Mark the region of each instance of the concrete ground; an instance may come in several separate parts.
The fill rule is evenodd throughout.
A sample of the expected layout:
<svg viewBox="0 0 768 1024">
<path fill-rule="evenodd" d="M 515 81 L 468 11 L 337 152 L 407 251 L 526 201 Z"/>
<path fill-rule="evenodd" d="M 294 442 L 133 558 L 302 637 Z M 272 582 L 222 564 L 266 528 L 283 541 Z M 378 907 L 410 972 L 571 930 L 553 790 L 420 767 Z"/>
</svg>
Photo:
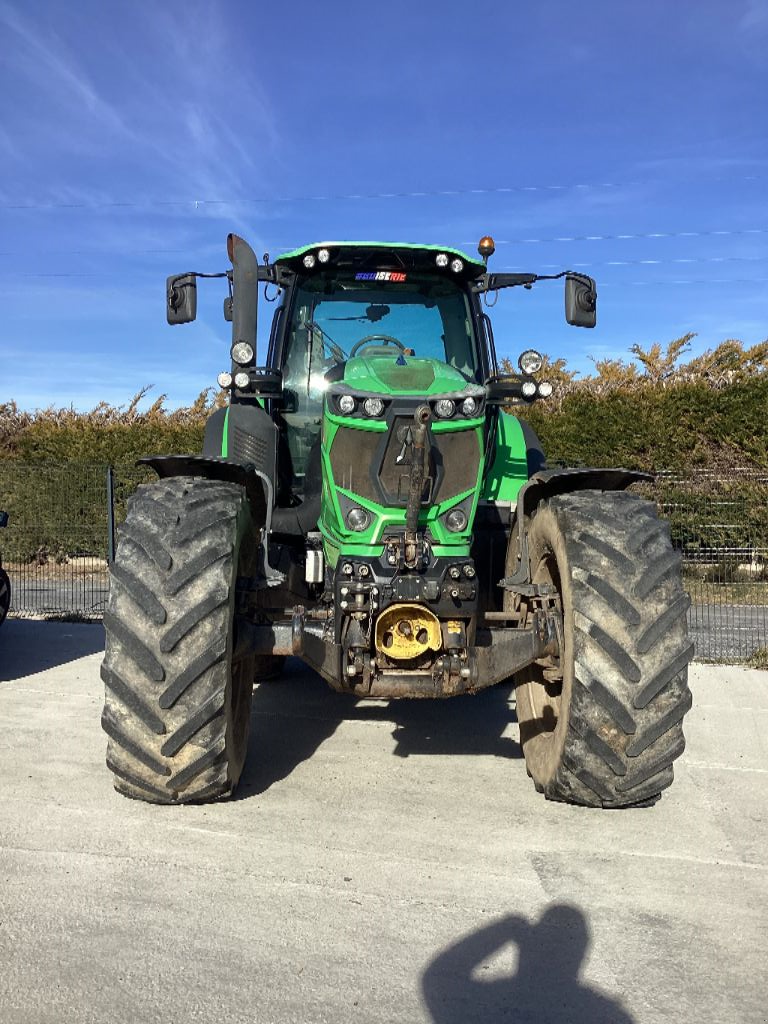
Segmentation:
<svg viewBox="0 0 768 1024">
<path fill-rule="evenodd" d="M 677 764 L 675 784 L 653 808 L 604 813 L 549 803 L 535 793 L 521 761 L 509 693 L 504 687 L 442 704 L 358 702 L 334 694 L 296 663 L 283 680 L 256 689 L 251 753 L 238 800 L 206 807 L 159 808 L 123 799 L 112 790 L 100 728 L 102 627 L 14 620 L 0 630 L 0 1020 L 6 1024 L 61 1022 L 389 1022 L 445 1024 L 480 1022 L 765 1022 L 768 959 L 768 673 L 733 668 L 693 666 L 694 708 L 687 720 L 688 749 Z"/>
</svg>

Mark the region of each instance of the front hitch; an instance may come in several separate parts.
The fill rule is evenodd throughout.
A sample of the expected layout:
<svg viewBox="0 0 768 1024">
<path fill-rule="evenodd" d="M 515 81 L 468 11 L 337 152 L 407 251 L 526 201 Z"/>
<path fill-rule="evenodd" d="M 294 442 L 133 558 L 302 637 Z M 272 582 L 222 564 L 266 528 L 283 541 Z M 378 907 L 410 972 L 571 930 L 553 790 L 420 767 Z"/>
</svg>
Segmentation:
<svg viewBox="0 0 768 1024">
<path fill-rule="evenodd" d="M 417 534 L 419 513 L 422 502 L 424 487 L 424 477 L 427 443 L 427 425 L 431 417 L 431 411 L 428 405 L 422 404 L 414 412 L 414 424 L 410 431 L 411 441 L 411 461 L 404 541 L 404 562 L 406 567 L 415 568 L 418 563 L 418 538 Z"/>
</svg>

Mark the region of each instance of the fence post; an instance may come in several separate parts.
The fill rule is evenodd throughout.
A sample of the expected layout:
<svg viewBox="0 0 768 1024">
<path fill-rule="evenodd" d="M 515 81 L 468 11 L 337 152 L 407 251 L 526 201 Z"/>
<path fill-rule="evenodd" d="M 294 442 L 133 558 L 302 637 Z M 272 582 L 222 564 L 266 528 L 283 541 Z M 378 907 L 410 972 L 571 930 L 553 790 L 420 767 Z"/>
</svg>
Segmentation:
<svg viewBox="0 0 768 1024">
<path fill-rule="evenodd" d="M 114 562 L 115 554 L 115 533 L 114 510 L 114 474 L 112 465 L 107 465 L 106 482 L 107 516 L 107 529 L 108 561 L 110 565 Z"/>
</svg>

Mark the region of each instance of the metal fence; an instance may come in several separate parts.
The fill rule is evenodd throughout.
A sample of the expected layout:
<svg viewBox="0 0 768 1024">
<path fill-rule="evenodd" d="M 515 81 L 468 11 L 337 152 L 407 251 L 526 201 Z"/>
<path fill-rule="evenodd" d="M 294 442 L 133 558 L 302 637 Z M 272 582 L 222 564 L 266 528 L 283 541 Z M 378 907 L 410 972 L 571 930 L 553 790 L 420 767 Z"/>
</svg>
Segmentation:
<svg viewBox="0 0 768 1024">
<path fill-rule="evenodd" d="M 110 540 L 110 513 L 118 525 L 124 517 L 127 499 L 139 483 L 152 478 L 151 471 L 132 466 L 76 463 L 31 465 L 0 461 L 0 508 L 10 512 L 10 526 L 0 533 L 0 554 L 12 580 L 12 614 L 99 618 L 104 610 L 108 587 L 107 569 Z M 740 470 L 727 475 L 696 471 L 682 477 L 663 473 L 645 493 L 656 500 L 663 515 L 670 519 L 673 543 L 682 553 L 685 585 L 692 599 L 689 622 L 699 660 L 726 662 L 750 661 L 768 667 L 768 471 Z"/>
</svg>

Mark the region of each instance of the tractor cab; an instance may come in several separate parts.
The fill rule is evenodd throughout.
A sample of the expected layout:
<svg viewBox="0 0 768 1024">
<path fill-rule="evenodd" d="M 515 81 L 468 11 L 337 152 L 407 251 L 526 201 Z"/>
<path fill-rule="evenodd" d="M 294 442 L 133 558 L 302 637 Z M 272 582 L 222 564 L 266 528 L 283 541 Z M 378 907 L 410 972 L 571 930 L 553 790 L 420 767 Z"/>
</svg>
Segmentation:
<svg viewBox="0 0 768 1024">
<path fill-rule="evenodd" d="M 491 371 L 493 359 L 479 323 L 477 300 L 467 286 L 485 271 L 485 265 L 455 251 L 379 243 L 322 243 L 282 255 L 275 264 L 292 272 L 293 280 L 276 312 L 268 362 L 282 373 L 282 399 L 275 406 L 276 420 L 284 437 L 289 469 L 285 474 L 280 494 L 303 495 L 308 461 L 320 435 L 324 401 L 331 385 L 346 380 L 384 393 L 402 391 L 426 393 L 434 380 L 436 365 L 457 390 L 469 383 L 481 384 Z M 377 409 L 379 399 L 374 394 L 368 408 Z"/>
</svg>

